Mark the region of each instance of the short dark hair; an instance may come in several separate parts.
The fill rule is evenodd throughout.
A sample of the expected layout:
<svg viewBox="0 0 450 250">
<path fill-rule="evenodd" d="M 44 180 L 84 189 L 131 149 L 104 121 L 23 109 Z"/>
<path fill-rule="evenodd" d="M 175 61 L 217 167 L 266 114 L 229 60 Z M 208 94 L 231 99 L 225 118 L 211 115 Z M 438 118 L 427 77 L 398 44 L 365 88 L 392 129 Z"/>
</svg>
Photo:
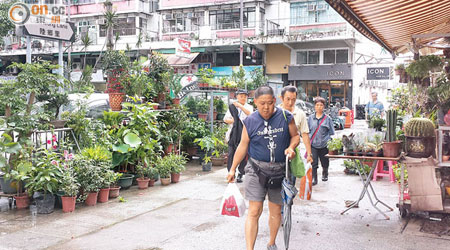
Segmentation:
<svg viewBox="0 0 450 250">
<path fill-rule="evenodd" d="M 264 86 L 260 86 L 255 92 L 255 99 L 263 95 L 271 95 L 272 97 L 276 97 L 275 96 L 273 89 L 268 85 L 262 85 Z"/>
<path fill-rule="evenodd" d="M 288 92 L 295 93 L 297 96 L 297 88 L 295 86 L 289 85 L 284 87 L 283 88 L 281 92 L 281 96 L 284 97 L 285 93 Z"/>
<path fill-rule="evenodd" d="M 324 104 L 322 105 L 326 105 L 326 100 L 323 98 L 319 96 L 314 98 L 314 103 L 316 104 L 320 102 Z"/>
</svg>

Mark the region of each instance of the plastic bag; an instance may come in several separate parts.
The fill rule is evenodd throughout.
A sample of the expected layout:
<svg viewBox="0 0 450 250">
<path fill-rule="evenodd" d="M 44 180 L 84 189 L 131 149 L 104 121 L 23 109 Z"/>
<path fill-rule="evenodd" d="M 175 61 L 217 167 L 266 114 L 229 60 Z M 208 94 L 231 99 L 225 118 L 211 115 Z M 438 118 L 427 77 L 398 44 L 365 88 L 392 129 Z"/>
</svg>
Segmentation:
<svg viewBox="0 0 450 250">
<path fill-rule="evenodd" d="M 221 215 L 225 215 L 232 216 L 241 217 L 245 214 L 246 207 L 244 199 L 235 183 L 229 183 L 225 191 L 221 204 Z"/>
<path fill-rule="evenodd" d="M 292 174 L 296 177 L 299 178 L 303 177 L 305 174 L 305 169 L 304 162 L 301 158 L 301 154 L 299 149 L 297 148 L 296 147 L 295 153 L 296 153 L 295 157 L 291 160 L 291 164 L 290 165 Z"/>
<path fill-rule="evenodd" d="M 300 199 L 306 200 L 310 200 L 311 199 L 312 189 L 312 168 L 311 164 L 304 161 L 305 171 L 306 174 L 300 179 L 300 183 L 299 194 Z"/>
</svg>

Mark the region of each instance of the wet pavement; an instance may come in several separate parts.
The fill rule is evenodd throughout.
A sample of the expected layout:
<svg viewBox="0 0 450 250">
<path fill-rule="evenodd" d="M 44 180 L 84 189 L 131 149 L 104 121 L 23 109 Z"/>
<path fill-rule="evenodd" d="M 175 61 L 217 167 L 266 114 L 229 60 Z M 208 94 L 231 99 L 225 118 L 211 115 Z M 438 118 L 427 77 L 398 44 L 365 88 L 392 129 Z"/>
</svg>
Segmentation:
<svg viewBox="0 0 450 250">
<path fill-rule="evenodd" d="M 162 249 L 167 250 L 190 249 L 194 250 L 245 249 L 244 228 L 245 218 L 228 217 L 219 215 L 220 200 L 227 184 L 225 183 L 226 167 L 213 167 L 212 172 L 202 172 L 199 163 L 195 161 L 188 164 L 186 172 L 182 175 L 181 182 L 164 187 L 157 182 L 155 187 L 139 191 L 136 186 L 121 192 L 126 202 L 121 202 L 117 199 L 91 207 L 79 204 L 73 213 L 65 214 L 59 209 L 49 215 L 32 215 L 30 210 L 0 212 L 0 249 Z M 386 221 L 370 204 L 366 196 L 357 207 L 342 215 L 340 213 L 345 207 L 345 200 L 356 200 L 362 188 L 362 184 L 358 176 L 343 174 L 342 160 L 331 160 L 329 182 L 320 182 L 314 188 L 311 201 L 303 201 L 296 197 L 292 213 L 293 220 L 290 249 L 448 249 L 450 237 L 438 236 L 420 232 L 421 221 L 416 219 L 402 220 L 395 206 L 398 198 L 398 186 L 385 178 L 372 183 L 380 199 L 392 207 L 394 211 L 382 208 L 391 219 Z M 269 237 L 267 204 L 259 222 L 260 227 L 255 249 L 265 249 Z M 284 249 L 282 230 L 280 230 L 277 240 L 278 249 Z M 242 191 L 243 186 L 238 184 Z"/>
</svg>

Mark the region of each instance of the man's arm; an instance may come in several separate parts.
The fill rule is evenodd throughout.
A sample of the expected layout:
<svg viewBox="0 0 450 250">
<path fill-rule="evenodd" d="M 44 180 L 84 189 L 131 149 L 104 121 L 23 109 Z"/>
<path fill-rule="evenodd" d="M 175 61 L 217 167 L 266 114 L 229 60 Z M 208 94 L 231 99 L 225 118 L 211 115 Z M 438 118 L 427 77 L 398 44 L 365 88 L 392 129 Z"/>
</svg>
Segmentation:
<svg viewBox="0 0 450 250">
<path fill-rule="evenodd" d="M 294 119 L 293 118 L 289 124 L 289 132 L 291 137 L 289 146 L 286 150 L 285 148 L 285 155 L 289 155 L 289 159 L 290 159 L 294 158 L 295 154 L 295 149 L 298 145 L 300 141 L 300 136 L 296 127 Z"/>
<path fill-rule="evenodd" d="M 234 120 L 229 110 L 228 109 L 223 119 L 225 123 L 229 124 L 233 124 L 234 122 Z"/>
<path fill-rule="evenodd" d="M 233 104 L 238 108 L 240 108 L 248 117 L 251 113 L 252 112 L 243 106 L 245 105 L 242 105 L 242 104 L 238 102 L 234 102 Z"/>
<path fill-rule="evenodd" d="M 228 174 L 227 179 L 229 183 L 234 181 L 235 176 L 235 172 L 237 167 L 245 157 L 247 153 L 248 147 L 250 140 L 245 126 L 244 124 L 242 133 L 241 140 L 235 152 L 234 156 L 230 156 L 228 157 L 233 157 L 233 162 Z"/>
</svg>

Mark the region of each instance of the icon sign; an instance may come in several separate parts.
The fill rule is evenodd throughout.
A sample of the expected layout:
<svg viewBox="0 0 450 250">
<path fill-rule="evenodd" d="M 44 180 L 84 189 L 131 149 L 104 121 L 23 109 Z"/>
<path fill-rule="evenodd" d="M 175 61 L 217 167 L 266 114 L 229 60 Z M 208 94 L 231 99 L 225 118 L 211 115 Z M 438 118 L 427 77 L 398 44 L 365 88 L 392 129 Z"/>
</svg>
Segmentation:
<svg viewBox="0 0 450 250">
<path fill-rule="evenodd" d="M 189 56 L 191 52 L 191 42 L 186 40 L 180 39 L 175 39 L 176 45 L 175 54 L 179 57 L 189 57 Z"/>
</svg>

